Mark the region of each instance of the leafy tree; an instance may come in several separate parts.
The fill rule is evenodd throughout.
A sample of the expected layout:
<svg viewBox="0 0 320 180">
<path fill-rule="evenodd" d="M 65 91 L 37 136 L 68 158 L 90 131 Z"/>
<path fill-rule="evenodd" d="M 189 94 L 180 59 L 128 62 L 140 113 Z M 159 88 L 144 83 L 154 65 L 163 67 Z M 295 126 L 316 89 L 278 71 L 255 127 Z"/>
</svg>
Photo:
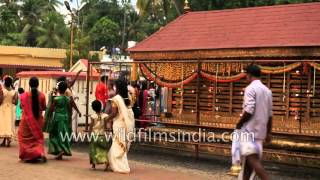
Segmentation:
<svg viewBox="0 0 320 180">
<path fill-rule="evenodd" d="M 65 38 L 67 35 L 67 30 L 65 25 L 64 22 L 63 16 L 54 11 L 50 12 L 48 12 L 44 18 L 42 20 L 41 25 L 36 27 L 36 31 L 38 35 L 36 39 L 37 43 L 37 46 L 42 47 L 51 48 L 66 47 L 66 42 Z"/>
<path fill-rule="evenodd" d="M 38 28 L 36 27 L 40 25 L 41 16 L 43 12 L 43 10 L 44 4 L 42 0 L 25 0 L 22 6 L 21 11 L 21 15 L 23 26 L 22 33 L 26 34 L 26 44 L 24 45 L 29 46 L 36 46 L 37 44 L 36 37 L 37 39 L 36 29 Z"/>
<path fill-rule="evenodd" d="M 109 48 L 116 47 L 119 45 L 120 35 L 120 28 L 118 24 L 106 17 L 103 17 L 99 20 L 98 20 L 91 30 L 90 29 L 89 35 L 94 42 L 94 50 L 99 49 L 103 46 L 105 46 Z"/>
</svg>

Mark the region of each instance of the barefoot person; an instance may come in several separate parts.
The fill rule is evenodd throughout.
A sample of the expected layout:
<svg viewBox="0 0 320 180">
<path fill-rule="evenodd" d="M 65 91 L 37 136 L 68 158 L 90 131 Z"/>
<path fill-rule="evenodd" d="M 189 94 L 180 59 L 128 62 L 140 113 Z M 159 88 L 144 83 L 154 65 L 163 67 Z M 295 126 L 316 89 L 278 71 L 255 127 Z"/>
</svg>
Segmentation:
<svg viewBox="0 0 320 180">
<path fill-rule="evenodd" d="M 17 103 L 17 96 L 18 98 L 16 91 L 14 91 L 12 87 L 13 83 L 13 79 L 11 77 L 7 76 L 4 80 L 4 87 L 2 88 L 3 96 L 3 101 L 0 106 L 0 138 L 3 138 L 3 141 L 1 145 L 2 146 L 10 147 L 11 141 L 12 136 L 13 138 L 14 133 L 14 129 L 15 125 L 14 124 L 15 120 L 14 111 L 14 107 Z"/>
<path fill-rule="evenodd" d="M 109 151 L 108 156 L 110 166 L 112 171 L 122 173 L 129 173 L 130 171 L 127 156 L 131 142 L 134 128 L 134 120 L 132 111 L 130 105 L 129 94 L 126 81 L 117 80 L 116 83 L 116 96 L 112 100 L 112 112 L 108 118 L 108 120 L 113 120 L 113 136 L 112 145 Z"/>
<path fill-rule="evenodd" d="M 29 81 L 29 85 L 32 91 L 23 93 L 20 98 L 21 98 L 22 118 L 20 123 L 18 132 L 19 150 L 19 157 L 22 161 L 29 162 L 46 162 L 46 159 L 44 149 L 44 137 L 42 132 L 42 128 L 44 123 L 44 119 L 42 113 L 46 108 L 46 102 L 45 95 L 41 92 L 37 90 L 39 85 L 39 81 L 36 77 L 32 77 Z"/>
<path fill-rule="evenodd" d="M 49 130 L 48 153 L 56 156 L 56 160 L 61 160 L 64 154 L 66 156 L 71 156 L 71 147 L 69 139 L 62 139 L 67 135 L 71 135 L 71 114 L 72 108 L 76 108 L 77 111 L 80 117 L 82 115 L 75 106 L 73 99 L 64 95 L 68 87 L 66 82 L 63 81 L 58 83 L 58 88 L 59 96 L 54 97 L 52 104 L 50 108 L 49 117 L 53 117 L 52 122 L 50 125 Z M 52 116 L 53 112 L 55 114 Z"/>
<path fill-rule="evenodd" d="M 90 133 L 91 134 L 98 138 L 96 139 L 91 140 L 90 145 L 90 154 L 89 152 L 90 160 L 90 165 L 91 163 L 93 169 L 95 169 L 96 164 L 105 164 L 105 170 L 107 170 L 108 166 L 108 160 L 107 153 L 108 155 L 107 146 L 107 140 L 105 135 L 106 123 L 105 124 L 107 117 L 108 119 L 108 115 L 102 112 L 102 104 L 100 101 L 96 100 L 92 102 L 92 108 L 96 113 L 91 116 Z"/>
<path fill-rule="evenodd" d="M 256 174 L 260 179 L 264 180 L 268 180 L 267 172 L 266 172 L 261 163 L 261 159 L 263 150 L 263 141 L 270 142 L 271 135 L 272 121 L 272 92 L 262 83 L 260 79 L 261 71 L 259 67 L 254 65 L 247 66 L 247 81 L 251 84 L 246 87 L 244 95 L 243 110 L 243 114 L 239 122 L 236 127 L 238 129 L 243 133 L 244 132 L 252 134 L 254 135 L 247 135 L 248 139 L 246 140 L 240 139 L 240 150 L 242 158 L 242 169 L 239 175 L 239 179 L 248 180 L 253 179 Z"/>
</svg>

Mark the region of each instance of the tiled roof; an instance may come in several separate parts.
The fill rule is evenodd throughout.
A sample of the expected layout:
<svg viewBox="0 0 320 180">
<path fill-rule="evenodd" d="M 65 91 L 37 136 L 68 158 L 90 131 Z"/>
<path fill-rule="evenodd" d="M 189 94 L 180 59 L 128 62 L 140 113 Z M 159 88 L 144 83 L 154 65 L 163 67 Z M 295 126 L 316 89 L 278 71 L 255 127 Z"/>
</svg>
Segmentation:
<svg viewBox="0 0 320 180">
<path fill-rule="evenodd" d="M 7 55 L 17 55 L 21 56 L 22 55 L 34 57 L 49 58 L 55 58 L 62 59 L 66 58 L 66 50 L 64 49 L 45 48 L 26 47 L 14 46 L 4 46 L 0 45 L 0 54 Z"/>
<path fill-rule="evenodd" d="M 147 52 L 195 50 L 208 49 L 242 48 L 265 47 L 286 47 L 309 46 L 320 46 L 320 3 L 304 3 L 306 4 L 284 5 L 249 8 L 215 11 L 190 12 L 181 16 L 148 38 L 138 44 L 134 47 L 129 49 L 130 52 Z"/>
</svg>

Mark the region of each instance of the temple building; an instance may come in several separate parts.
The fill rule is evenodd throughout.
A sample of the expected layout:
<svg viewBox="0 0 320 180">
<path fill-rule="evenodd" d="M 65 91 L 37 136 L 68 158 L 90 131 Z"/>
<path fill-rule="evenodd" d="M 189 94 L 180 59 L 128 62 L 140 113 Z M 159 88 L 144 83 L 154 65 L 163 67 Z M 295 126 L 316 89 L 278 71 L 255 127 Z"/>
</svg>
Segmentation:
<svg viewBox="0 0 320 180">
<path fill-rule="evenodd" d="M 292 152 L 297 149 L 301 152 L 316 152 L 320 142 L 306 143 L 306 137 L 317 139 L 320 135 L 320 84 L 318 80 L 320 76 L 320 3 L 306 3 L 304 4 L 286 5 L 197 12 L 187 12 L 129 50 L 131 57 L 135 62 L 139 62 L 140 71 L 149 81 L 154 81 L 159 85 L 170 89 L 168 96 L 168 112 L 172 113 L 172 117 L 163 117 L 162 121 L 177 125 L 192 127 L 212 128 L 216 131 L 227 130 L 232 131 L 239 120 L 242 112 L 242 104 L 244 89 L 247 85 L 245 78 L 245 67 L 250 64 L 258 64 L 263 72 L 262 81 L 273 91 L 273 108 L 274 120 L 273 133 L 277 136 L 273 142 L 272 146 L 267 148 L 276 148 L 287 149 L 286 153 Z M 220 144 L 215 147 L 214 153 L 223 152 L 230 147 Z M 277 154 L 269 159 L 277 157 L 281 158 L 282 154 Z M 196 145 L 196 151 L 201 151 L 201 146 Z M 319 162 L 314 164 L 319 167 Z"/>
</svg>

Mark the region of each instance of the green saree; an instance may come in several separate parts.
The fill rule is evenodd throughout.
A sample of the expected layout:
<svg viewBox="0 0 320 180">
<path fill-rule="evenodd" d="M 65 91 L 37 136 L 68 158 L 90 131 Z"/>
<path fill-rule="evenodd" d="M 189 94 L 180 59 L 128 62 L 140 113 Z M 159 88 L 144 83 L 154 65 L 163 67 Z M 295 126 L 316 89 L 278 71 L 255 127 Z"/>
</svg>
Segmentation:
<svg viewBox="0 0 320 180">
<path fill-rule="evenodd" d="M 48 149 L 48 153 L 53 155 L 57 155 L 61 153 L 62 151 L 64 156 L 71 156 L 71 148 L 70 139 L 64 137 L 67 137 L 67 135 L 71 136 L 70 117 L 69 112 L 68 110 L 70 105 L 70 101 L 69 97 L 63 96 L 57 96 L 59 97 L 54 97 L 54 101 L 56 101 L 56 103 L 52 119 L 52 121 L 49 125 L 49 132 Z"/>
</svg>

